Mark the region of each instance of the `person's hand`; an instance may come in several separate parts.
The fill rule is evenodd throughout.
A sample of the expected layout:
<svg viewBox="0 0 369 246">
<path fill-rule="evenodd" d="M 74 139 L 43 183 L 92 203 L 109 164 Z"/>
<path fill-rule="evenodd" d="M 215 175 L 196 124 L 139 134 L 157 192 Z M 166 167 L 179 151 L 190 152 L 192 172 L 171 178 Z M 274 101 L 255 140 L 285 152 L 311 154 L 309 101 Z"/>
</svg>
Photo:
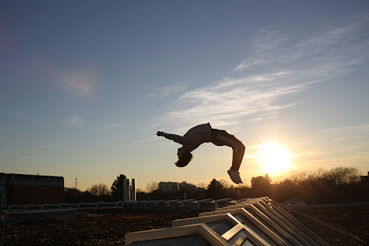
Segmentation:
<svg viewBox="0 0 369 246">
<path fill-rule="evenodd" d="M 157 131 L 156 135 L 159 136 L 163 136 L 163 132 L 159 131 Z"/>
</svg>

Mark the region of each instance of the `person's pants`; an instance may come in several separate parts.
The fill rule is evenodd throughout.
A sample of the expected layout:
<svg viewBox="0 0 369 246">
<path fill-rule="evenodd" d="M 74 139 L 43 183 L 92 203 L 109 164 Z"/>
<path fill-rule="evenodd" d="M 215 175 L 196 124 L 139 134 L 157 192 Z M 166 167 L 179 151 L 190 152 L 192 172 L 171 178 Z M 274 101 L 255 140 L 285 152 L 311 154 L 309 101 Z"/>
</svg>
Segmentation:
<svg viewBox="0 0 369 246">
<path fill-rule="evenodd" d="M 240 167 L 244 155 L 245 149 L 245 147 L 241 141 L 239 140 L 234 136 L 228 133 L 224 130 L 212 129 L 211 136 L 211 142 L 216 145 L 219 146 L 228 146 L 232 148 L 233 150 L 233 156 L 231 170 L 235 170 L 238 171 Z"/>
</svg>

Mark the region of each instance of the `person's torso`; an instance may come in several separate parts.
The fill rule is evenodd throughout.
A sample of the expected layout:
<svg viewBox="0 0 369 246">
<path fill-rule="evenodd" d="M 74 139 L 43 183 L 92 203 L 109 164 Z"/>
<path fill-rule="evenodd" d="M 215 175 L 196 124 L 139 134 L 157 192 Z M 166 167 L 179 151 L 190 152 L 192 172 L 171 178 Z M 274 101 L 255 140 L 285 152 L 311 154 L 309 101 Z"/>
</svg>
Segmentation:
<svg viewBox="0 0 369 246">
<path fill-rule="evenodd" d="M 210 123 L 206 123 L 206 124 L 197 125 L 189 130 L 188 131 L 183 137 L 184 142 L 184 146 L 190 150 L 191 151 L 195 149 L 200 145 L 203 143 L 212 141 L 211 140 L 211 131 L 212 129 Z"/>
</svg>

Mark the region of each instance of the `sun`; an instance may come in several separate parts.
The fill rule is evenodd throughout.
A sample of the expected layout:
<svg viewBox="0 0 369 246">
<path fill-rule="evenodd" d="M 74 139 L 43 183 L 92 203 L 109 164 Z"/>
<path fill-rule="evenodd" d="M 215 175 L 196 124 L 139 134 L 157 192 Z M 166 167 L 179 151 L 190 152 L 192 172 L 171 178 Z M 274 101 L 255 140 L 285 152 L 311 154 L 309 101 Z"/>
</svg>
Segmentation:
<svg viewBox="0 0 369 246">
<path fill-rule="evenodd" d="M 284 147 L 280 144 L 275 142 L 266 142 L 258 146 L 259 152 L 258 154 L 259 160 L 265 172 L 270 173 L 282 173 L 290 169 L 291 168 L 291 164 L 292 154 Z"/>
</svg>

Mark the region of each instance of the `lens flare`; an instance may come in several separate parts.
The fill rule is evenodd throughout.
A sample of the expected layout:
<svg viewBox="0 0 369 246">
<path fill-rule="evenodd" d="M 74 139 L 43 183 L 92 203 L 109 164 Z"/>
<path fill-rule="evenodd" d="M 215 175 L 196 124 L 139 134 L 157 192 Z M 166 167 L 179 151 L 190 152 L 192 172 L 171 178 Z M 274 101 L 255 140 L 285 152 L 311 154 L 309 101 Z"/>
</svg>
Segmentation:
<svg viewBox="0 0 369 246">
<path fill-rule="evenodd" d="M 292 156 L 290 152 L 284 147 L 278 143 L 274 142 L 266 142 L 259 146 L 258 147 L 259 151 L 258 156 L 259 156 L 259 160 L 265 173 L 282 173 L 286 171 L 291 168 L 291 162 Z"/>
</svg>

